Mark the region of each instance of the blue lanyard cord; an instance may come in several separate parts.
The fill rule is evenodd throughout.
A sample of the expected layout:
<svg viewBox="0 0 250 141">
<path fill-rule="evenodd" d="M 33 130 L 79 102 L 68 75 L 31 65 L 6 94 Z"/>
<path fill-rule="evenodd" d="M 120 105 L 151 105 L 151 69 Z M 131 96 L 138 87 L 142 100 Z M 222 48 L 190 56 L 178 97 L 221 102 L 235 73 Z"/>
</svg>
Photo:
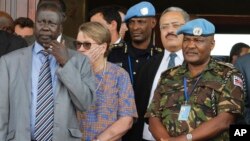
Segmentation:
<svg viewBox="0 0 250 141">
<path fill-rule="evenodd" d="M 189 99 L 187 89 L 187 80 L 185 76 L 184 78 L 184 91 L 185 101 L 188 101 Z"/>
<path fill-rule="evenodd" d="M 187 87 L 187 79 L 188 78 L 184 77 L 184 83 L 183 81 L 184 85 L 184 90 L 185 102 L 188 102 L 190 97 L 189 98 Z M 194 85 L 190 94 L 190 96 L 191 96 L 200 79 L 202 75 L 200 75 L 197 79 Z"/>
<path fill-rule="evenodd" d="M 133 85 L 134 80 L 132 79 L 134 79 L 133 76 L 132 65 L 130 56 L 128 54 L 128 61 L 129 69 L 129 73 L 132 85 Z"/>
</svg>

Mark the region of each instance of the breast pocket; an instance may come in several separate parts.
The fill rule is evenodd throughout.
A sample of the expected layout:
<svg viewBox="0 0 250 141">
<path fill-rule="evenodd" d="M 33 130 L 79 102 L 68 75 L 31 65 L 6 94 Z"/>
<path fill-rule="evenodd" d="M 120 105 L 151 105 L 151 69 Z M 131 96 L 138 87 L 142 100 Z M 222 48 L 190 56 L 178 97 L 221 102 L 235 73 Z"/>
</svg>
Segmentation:
<svg viewBox="0 0 250 141">
<path fill-rule="evenodd" d="M 196 95 L 195 103 L 194 104 L 196 105 L 197 109 L 199 109 L 204 112 L 205 115 L 209 117 L 213 117 L 217 115 L 218 95 L 219 97 L 218 93 L 219 94 L 221 90 L 219 89 L 223 86 L 221 84 L 217 82 L 213 82 L 209 81 L 210 82 L 205 82 L 200 85 L 198 91 Z"/>
<path fill-rule="evenodd" d="M 178 115 L 180 110 L 181 105 L 184 104 L 184 97 L 183 90 L 179 89 L 176 91 L 171 89 L 166 92 L 167 93 L 162 94 L 162 96 L 160 102 L 160 107 L 162 111 L 162 118 L 165 118 L 178 119 Z M 169 117 L 170 116 L 172 117 Z"/>
</svg>

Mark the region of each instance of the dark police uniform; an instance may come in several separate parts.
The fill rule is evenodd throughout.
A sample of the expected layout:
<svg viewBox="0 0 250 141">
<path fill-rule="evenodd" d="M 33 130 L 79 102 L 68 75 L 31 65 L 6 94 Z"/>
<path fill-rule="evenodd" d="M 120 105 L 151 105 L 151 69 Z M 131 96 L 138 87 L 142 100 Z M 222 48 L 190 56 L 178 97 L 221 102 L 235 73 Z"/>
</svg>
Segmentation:
<svg viewBox="0 0 250 141">
<path fill-rule="evenodd" d="M 129 73 L 131 81 L 134 87 L 134 83 L 136 79 L 136 77 L 138 73 L 144 64 L 153 56 L 161 52 L 161 50 L 157 48 L 151 43 L 149 44 L 148 48 L 144 50 L 133 47 L 131 43 L 126 44 L 124 41 L 122 45 L 121 43 L 121 46 L 117 46 L 113 48 L 112 49 L 109 54 L 108 57 L 108 61 L 109 61 L 118 65 L 122 67 Z"/>
<path fill-rule="evenodd" d="M 141 74 L 141 71 L 140 71 L 149 60 L 153 59 L 152 57 L 162 51 L 157 49 L 151 42 L 148 46 L 147 49 L 138 49 L 134 47 L 133 47 L 131 43 L 128 43 L 126 47 L 122 49 L 118 50 L 113 49 L 108 59 L 112 62 L 115 63 L 119 64 L 129 73 L 133 87 L 134 88 L 136 87 L 137 83 L 137 77 L 140 76 L 139 71 Z M 156 14 L 154 6 L 149 2 L 147 2 L 143 1 L 143 2 L 138 3 L 129 8 L 125 16 L 125 22 L 130 22 L 128 21 L 132 18 L 149 17 L 155 17 Z M 143 126 L 140 126 L 143 121 L 140 116 L 139 116 L 136 122 L 134 123 L 132 128 L 122 137 L 122 141 L 141 141 L 142 139 L 142 132 Z M 145 99 L 141 99 L 139 95 L 135 92 L 135 100 L 137 108 L 138 113 L 143 110 L 138 105 Z"/>
<path fill-rule="evenodd" d="M 131 43 L 126 44 L 125 42 L 122 46 L 117 46 L 113 48 L 112 49 L 108 57 L 108 61 L 112 62 L 119 65 L 125 69 L 129 74 L 134 88 L 135 88 L 136 83 L 135 83 L 137 78 L 139 75 L 140 70 L 146 63 L 148 61 L 154 56 L 159 53 L 163 51 L 161 50 L 163 49 L 155 47 L 151 42 L 148 47 L 148 48 L 144 50 L 133 47 Z M 132 128 L 124 135 L 122 140 L 124 141 L 128 141 L 133 140 L 140 141 L 142 138 L 142 134 L 143 124 L 141 124 L 143 120 L 139 119 L 138 120 L 138 121 L 134 123 Z M 142 99 L 135 93 L 135 100 L 137 107 L 137 111 L 141 111 L 141 109 L 138 109 L 139 108 L 138 104 L 141 103 Z"/>
</svg>

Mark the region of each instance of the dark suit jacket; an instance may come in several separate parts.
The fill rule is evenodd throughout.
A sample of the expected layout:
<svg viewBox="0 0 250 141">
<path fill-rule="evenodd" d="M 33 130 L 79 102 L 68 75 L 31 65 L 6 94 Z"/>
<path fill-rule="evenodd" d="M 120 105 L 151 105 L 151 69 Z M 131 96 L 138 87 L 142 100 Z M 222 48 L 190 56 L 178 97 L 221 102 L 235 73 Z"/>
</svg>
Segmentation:
<svg viewBox="0 0 250 141">
<path fill-rule="evenodd" d="M 2 30 L 0 30 L 0 58 L 3 55 L 15 50 L 18 49 L 25 47 L 27 47 L 28 46 L 26 42 L 22 37 L 14 35 L 15 34 L 11 34 Z"/>
<path fill-rule="evenodd" d="M 250 125 L 250 54 L 247 54 L 239 58 L 238 59 L 235 64 L 235 67 L 239 69 L 241 73 L 242 73 L 245 80 L 246 88 L 246 92 L 245 107 L 246 105 L 245 110 L 245 119 L 248 125 L 249 123 Z"/>
<path fill-rule="evenodd" d="M 123 141 L 140 141 L 142 140 L 142 136 L 145 119 L 144 116 L 146 112 L 148 106 L 150 95 L 151 90 L 154 79 L 161 62 L 162 59 L 164 55 L 164 52 L 161 53 L 156 55 L 151 58 L 142 68 L 137 78 L 135 85 L 135 90 L 134 88 L 135 94 L 135 98 L 138 115 L 138 119 L 137 120 L 133 125 L 133 127 L 129 130 L 125 139 L 123 137 Z"/>
</svg>

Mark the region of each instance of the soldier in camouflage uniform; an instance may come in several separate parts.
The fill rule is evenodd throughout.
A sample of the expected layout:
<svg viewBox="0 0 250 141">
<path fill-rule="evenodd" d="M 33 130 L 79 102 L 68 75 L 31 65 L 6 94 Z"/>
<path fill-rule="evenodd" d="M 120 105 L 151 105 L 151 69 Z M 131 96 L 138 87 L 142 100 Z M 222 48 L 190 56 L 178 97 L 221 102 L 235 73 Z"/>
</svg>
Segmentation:
<svg viewBox="0 0 250 141">
<path fill-rule="evenodd" d="M 166 71 L 161 75 L 161 79 L 158 85 L 152 102 L 145 117 L 149 117 L 149 129 L 157 140 L 166 141 L 187 141 L 198 140 L 229 141 L 229 125 L 234 123 L 237 117 L 242 116 L 243 107 L 244 83 L 241 74 L 234 67 L 223 62 L 216 61 L 210 57 L 210 53 L 214 46 L 215 41 L 213 35 L 215 31 L 214 25 L 205 19 L 198 19 L 188 22 L 177 31 L 177 34 L 184 34 L 183 47 L 182 46 L 185 63 L 181 66 L 175 67 Z M 186 106 L 191 108 L 182 108 Z"/>
</svg>

